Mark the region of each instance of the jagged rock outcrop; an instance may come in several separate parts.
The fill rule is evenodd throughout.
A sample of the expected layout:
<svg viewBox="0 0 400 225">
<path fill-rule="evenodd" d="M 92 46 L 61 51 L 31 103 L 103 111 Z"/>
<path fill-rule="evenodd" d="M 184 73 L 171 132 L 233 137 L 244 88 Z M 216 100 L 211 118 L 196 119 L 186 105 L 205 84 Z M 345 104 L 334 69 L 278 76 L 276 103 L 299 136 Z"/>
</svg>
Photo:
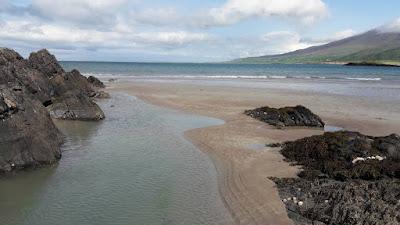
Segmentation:
<svg viewBox="0 0 400 225">
<path fill-rule="evenodd" d="M 50 116 L 61 119 L 82 120 L 98 120 L 104 118 L 104 114 L 91 97 L 99 95 L 98 90 L 83 76 L 76 70 L 66 73 L 58 63 L 55 57 L 46 50 L 31 54 L 28 60 L 23 59 L 16 51 L 0 47 L 0 173 L 23 168 L 34 167 L 55 162 L 61 157 L 60 146 L 63 140 L 63 136 L 55 126 Z"/>
<path fill-rule="evenodd" d="M 319 116 L 313 113 L 307 108 L 303 106 L 296 106 L 294 107 L 286 107 L 277 109 L 268 107 L 263 107 L 252 110 L 246 110 L 245 114 L 259 120 L 267 123 L 271 125 L 279 127 L 292 126 L 297 126 L 320 127 L 324 127 L 324 123 Z"/>
<path fill-rule="evenodd" d="M 54 55 L 50 54 L 46 49 L 44 49 L 37 52 L 31 53 L 28 60 L 30 64 L 33 68 L 38 70 L 50 78 L 57 74 L 61 74 L 65 72 L 64 71 L 63 69 L 59 64 L 57 60 Z"/>
<path fill-rule="evenodd" d="M 22 83 L 18 81 L 12 71 L 0 66 L 0 173 L 7 172 L 12 170 L 30 167 L 34 167 L 55 162 L 61 157 L 60 146 L 63 139 L 62 135 L 55 126 L 52 121 L 47 110 L 38 99 L 25 88 Z"/>
<path fill-rule="evenodd" d="M 300 179 L 273 179 L 277 185 L 282 199 L 288 211 L 288 214 L 296 224 L 349 224 L 353 225 L 372 224 L 400 224 L 400 136 L 394 134 L 383 137 L 376 137 L 364 135 L 357 132 L 340 131 L 305 138 L 295 141 L 283 143 L 281 152 L 289 161 L 302 166 L 303 171 L 299 173 Z"/>
</svg>

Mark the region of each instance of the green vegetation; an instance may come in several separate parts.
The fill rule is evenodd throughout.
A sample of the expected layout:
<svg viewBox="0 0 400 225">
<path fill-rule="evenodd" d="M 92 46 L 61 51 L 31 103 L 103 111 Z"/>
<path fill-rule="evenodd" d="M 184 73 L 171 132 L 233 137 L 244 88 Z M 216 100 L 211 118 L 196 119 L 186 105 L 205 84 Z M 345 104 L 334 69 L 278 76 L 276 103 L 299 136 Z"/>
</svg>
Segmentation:
<svg viewBox="0 0 400 225">
<path fill-rule="evenodd" d="M 323 45 L 295 51 L 279 55 L 262 56 L 238 59 L 231 61 L 231 63 L 258 64 L 271 64 L 275 63 L 280 64 L 289 64 L 334 63 L 363 62 L 370 62 L 395 65 L 400 65 L 400 33 L 383 33 L 373 30 L 366 33 Z"/>
</svg>

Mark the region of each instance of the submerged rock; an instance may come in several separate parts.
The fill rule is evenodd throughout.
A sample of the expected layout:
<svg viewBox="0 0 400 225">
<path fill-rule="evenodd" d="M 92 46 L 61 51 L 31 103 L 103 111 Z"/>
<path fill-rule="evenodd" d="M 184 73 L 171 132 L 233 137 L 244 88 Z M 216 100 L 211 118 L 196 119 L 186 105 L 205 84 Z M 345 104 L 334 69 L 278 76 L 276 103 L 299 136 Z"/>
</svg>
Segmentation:
<svg viewBox="0 0 400 225">
<path fill-rule="evenodd" d="M 287 107 L 276 109 L 277 108 L 263 107 L 252 110 L 245 111 L 245 114 L 259 120 L 267 123 L 271 125 L 279 127 L 292 126 L 297 126 L 320 127 L 324 127 L 324 123 L 320 117 L 310 111 L 310 110 L 303 106 L 297 106 L 293 107 Z"/>
</svg>

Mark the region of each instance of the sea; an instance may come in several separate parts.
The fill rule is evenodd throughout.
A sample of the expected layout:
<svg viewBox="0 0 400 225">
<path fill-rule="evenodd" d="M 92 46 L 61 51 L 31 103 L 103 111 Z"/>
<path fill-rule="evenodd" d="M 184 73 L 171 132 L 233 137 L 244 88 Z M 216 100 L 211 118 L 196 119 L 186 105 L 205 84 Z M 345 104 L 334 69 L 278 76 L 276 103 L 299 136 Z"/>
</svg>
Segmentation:
<svg viewBox="0 0 400 225">
<path fill-rule="evenodd" d="M 329 94 L 346 95 L 384 99 L 390 101 L 400 101 L 400 67 L 347 66 L 334 64 L 269 64 L 265 65 L 261 64 L 223 64 L 201 63 L 151 63 L 99 62 L 61 62 L 66 70 L 78 69 L 86 76 L 96 76 L 105 81 L 109 79 L 117 79 L 121 81 L 128 80 L 132 81 L 139 80 L 147 80 L 166 82 L 186 81 L 193 82 L 202 82 L 209 85 L 224 85 L 254 88 L 269 88 L 302 90 L 316 93 L 320 92 Z"/>
<path fill-rule="evenodd" d="M 232 219 L 221 198 L 218 187 L 217 171 L 209 157 L 190 142 L 184 138 L 184 132 L 191 129 L 223 124 L 224 120 L 188 114 L 148 104 L 134 97 L 121 93 L 113 93 L 111 98 L 97 102 L 106 114 L 106 120 L 99 122 L 57 121 L 57 125 L 67 138 L 62 148 L 63 158 L 56 165 L 32 171 L 24 171 L 0 177 L 0 225 L 97 225 L 101 224 L 124 225 L 170 225 L 232 224 Z M 378 67 L 347 67 L 340 65 L 266 65 L 143 63 L 83 62 L 61 62 L 65 70 L 77 69 L 87 76 L 94 75 L 105 81 L 115 78 L 119 81 L 151 80 L 157 82 L 201 82 L 211 85 L 227 85 L 254 88 L 283 88 L 344 95 L 353 95 L 392 101 L 400 103 L 400 68 Z"/>
</svg>

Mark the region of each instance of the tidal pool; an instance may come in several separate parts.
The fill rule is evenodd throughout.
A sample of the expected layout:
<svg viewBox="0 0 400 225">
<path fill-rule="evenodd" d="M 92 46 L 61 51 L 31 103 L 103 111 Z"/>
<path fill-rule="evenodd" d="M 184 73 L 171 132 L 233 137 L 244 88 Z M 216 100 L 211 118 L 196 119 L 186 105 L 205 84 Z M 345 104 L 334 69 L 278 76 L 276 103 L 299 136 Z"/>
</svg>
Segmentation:
<svg viewBox="0 0 400 225">
<path fill-rule="evenodd" d="M 122 94 L 114 94 L 111 99 L 98 102 L 107 116 L 103 122 L 84 122 L 60 121 L 56 123 L 66 136 L 66 142 L 63 146 L 63 157 L 57 165 L 33 171 L 26 171 L 0 178 L 0 224 L 5 225 L 115 225 L 144 224 L 148 225 L 181 224 L 229 224 L 233 221 L 221 200 L 218 189 L 216 169 L 208 157 L 182 136 L 184 131 L 200 127 L 222 124 L 221 120 L 181 113 L 147 104 L 133 97 Z"/>
</svg>

